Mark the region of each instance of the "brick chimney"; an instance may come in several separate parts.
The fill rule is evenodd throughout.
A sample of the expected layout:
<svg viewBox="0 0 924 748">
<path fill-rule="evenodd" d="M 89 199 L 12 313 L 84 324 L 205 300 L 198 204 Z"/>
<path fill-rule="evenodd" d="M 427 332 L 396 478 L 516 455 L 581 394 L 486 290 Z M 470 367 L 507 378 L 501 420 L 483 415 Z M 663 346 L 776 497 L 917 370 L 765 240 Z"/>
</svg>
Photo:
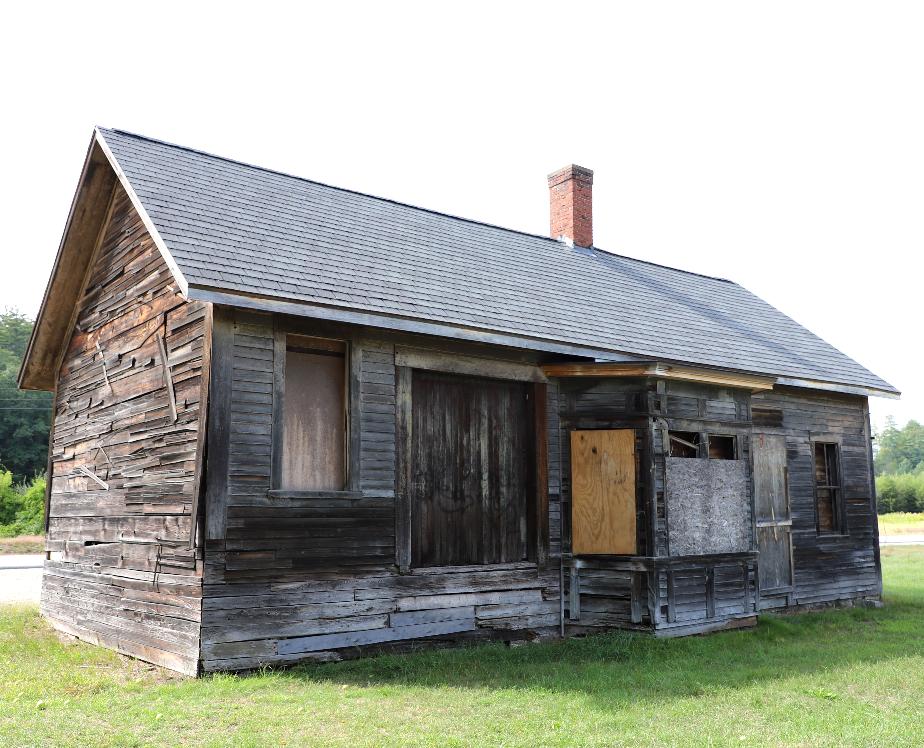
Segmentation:
<svg viewBox="0 0 924 748">
<path fill-rule="evenodd" d="M 548 180 L 550 192 L 550 236 L 555 239 L 563 238 L 580 247 L 590 247 L 593 243 L 592 198 L 593 170 L 572 164 L 549 175 Z"/>
</svg>

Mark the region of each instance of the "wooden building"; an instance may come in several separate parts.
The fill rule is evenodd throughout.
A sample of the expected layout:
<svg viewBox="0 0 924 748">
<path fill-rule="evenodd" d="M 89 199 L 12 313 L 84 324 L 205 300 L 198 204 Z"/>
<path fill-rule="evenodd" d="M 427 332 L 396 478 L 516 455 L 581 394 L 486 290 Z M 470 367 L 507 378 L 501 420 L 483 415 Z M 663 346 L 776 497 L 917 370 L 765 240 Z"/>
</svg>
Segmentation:
<svg viewBox="0 0 924 748">
<path fill-rule="evenodd" d="M 48 526 L 41 610 L 54 626 L 73 635 L 188 674 L 351 656 L 361 651 L 498 638 L 514 640 L 622 627 L 676 635 L 752 624 L 761 610 L 878 599 L 881 589 L 867 397 L 898 395 L 893 387 L 734 283 L 614 255 L 592 247 L 592 173 L 574 165 L 551 175 L 551 237 L 534 236 L 343 190 L 118 131 L 96 130 L 21 375 L 21 387 L 55 392 L 49 461 Z"/>
</svg>

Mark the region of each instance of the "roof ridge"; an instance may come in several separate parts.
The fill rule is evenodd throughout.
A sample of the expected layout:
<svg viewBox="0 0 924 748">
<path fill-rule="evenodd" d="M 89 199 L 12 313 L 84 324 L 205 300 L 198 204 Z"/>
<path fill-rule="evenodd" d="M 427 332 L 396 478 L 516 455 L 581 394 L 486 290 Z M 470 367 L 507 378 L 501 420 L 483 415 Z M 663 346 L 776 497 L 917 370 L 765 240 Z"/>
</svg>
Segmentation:
<svg viewBox="0 0 924 748">
<path fill-rule="evenodd" d="M 264 172 L 293 179 L 350 194 L 356 195 L 452 219 L 546 241 L 561 244 L 559 240 L 548 236 L 511 228 L 401 201 L 330 184 L 279 170 L 228 157 L 117 128 L 105 128 L 97 125 L 97 130 L 104 132 L 111 132 L 181 150 Z M 595 246 L 576 248 L 585 251 L 596 252 L 608 257 L 614 257 L 693 276 L 736 285 L 734 281 L 721 277 L 713 276 L 621 254 Z"/>
</svg>

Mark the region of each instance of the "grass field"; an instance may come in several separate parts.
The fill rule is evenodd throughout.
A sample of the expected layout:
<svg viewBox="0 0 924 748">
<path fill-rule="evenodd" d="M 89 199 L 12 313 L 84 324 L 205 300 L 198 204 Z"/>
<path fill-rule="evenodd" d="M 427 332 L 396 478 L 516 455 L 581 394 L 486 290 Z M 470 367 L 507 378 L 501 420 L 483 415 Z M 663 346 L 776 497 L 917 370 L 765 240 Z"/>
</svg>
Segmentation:
<svg viewBox="0 0 924 748">
<path fill-rule="evenodd" d="M 924 513 L 893 512 L 881 515 L 879 515 L 879 525 L 880 535 L 912 534 L 910 533 L 924 534 Z"/>
<path fill-rule="evenodd" d="M 755 746 L 924 745 L 924 547 L 888 549 L 882 552 L 887 604 L 883 609 L 852 609 L 785 617 L 764 617 L 757 629 L 665 641 L 623 633 L 513 648 L 491 645 L 468 649 L 382 657 L 245 676 L 220 676 L 191 681 L 87 645 L 61 642 L 42 622 L 34 607 L 0 607 L 0 745 L 237 746 L 290 745 L 393 746 Z"/>
</svg>

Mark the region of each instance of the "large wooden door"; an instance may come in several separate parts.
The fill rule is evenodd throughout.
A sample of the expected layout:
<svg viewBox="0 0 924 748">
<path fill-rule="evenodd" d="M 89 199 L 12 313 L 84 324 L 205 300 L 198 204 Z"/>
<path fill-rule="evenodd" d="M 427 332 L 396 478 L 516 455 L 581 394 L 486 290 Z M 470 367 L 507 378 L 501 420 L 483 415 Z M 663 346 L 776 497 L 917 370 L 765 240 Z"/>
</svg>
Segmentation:
<svg viewBox="0 0 924 748">
<path fill-rule="evenodd" d="M 636 534 L 636 488 L 635 433 L 632 429 L 615 430 L 577 430 L 571 432 L 571 445 L 572 553 L 577 554 L 635 554 L 637 549 Z"/>
<path fill-rule="evenodd" d="M 532 496 L 534 450 L 528 385 L 521 382 L 468 377 L 417 370 L 413 374 L 410 502 L 412 533 L 411 563 L 417 566 L 501 563 L 528 559 L 528 502 Z"/>
<path fill-rule="evenodd" d="M 758 566 L 761 598 L 781 594 L 791 590 L 793 582 L 791 529 L 792 523 L 788 490 L 788 476 L 785 435 L 753 434 L 754 484 L 758 550 Z"/>
</svg>

